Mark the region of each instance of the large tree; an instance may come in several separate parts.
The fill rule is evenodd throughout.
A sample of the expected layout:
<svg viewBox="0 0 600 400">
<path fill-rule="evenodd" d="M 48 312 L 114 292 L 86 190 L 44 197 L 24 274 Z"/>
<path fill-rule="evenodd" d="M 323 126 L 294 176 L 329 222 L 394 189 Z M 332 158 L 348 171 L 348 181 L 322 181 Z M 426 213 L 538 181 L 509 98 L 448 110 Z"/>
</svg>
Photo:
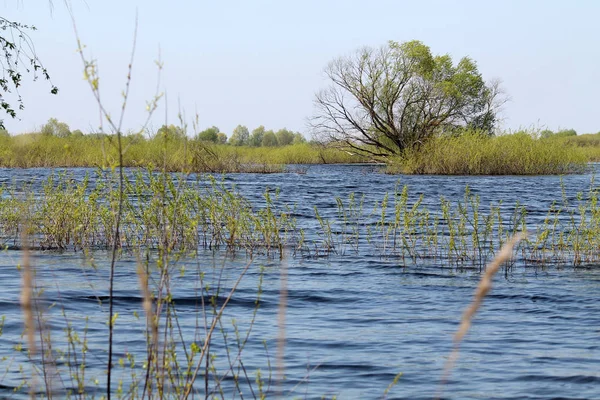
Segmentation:
<svg viewBox="0 0 600 400">
<path fill-rule="evenodd" d="M 325 72 L 331 83 L 328 88 L 317 93 L 315 102 L 316 112 L 310 123 L 318 137 L 345 145 L 373 156 L 384 156 L 401 153 L 404 149 L 417 147 L 433 135 L 456 132 L 462 128 L 468 127 L 491 133 L 496 123 L 501 92 L 498 83 L 487 85 L 478 70 L 475 62 L 465 56 L 455 65 L 449 55 L 432 55 L 429 47 L 418 41 L 399 43 L 391 41 L 380 49 L 364 48 L 349 56 L 336 59 L 327 66 Z"/>
</svg>

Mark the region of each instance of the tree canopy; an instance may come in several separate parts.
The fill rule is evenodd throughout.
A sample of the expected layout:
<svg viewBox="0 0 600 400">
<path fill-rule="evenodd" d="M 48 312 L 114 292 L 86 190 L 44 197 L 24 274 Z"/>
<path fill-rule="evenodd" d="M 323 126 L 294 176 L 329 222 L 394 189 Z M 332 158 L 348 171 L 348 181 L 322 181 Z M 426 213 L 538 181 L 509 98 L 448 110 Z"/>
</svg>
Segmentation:
<svg viewBox="0 0 600 400">
<path fill-rule="evenodd" d="M 251 134 L 249 138 L 249 145 L 255 147 L 260 147 L 262 144 L 263 137 L 265 132 L 265 128 L 262 124 L 260 126 L 254 129 Z"/>
<path fill-rule="evenodd" d="M 46 124 L 42 126 L 41 131 L 42 135 L 49 136 L 63 137 L 67 137 L 71 135 L 71 132 L 68 124 L 59 121 L 55 118 L 50 118 Z"/>
<path fill-rule="evenodd" d="M 203 131 L 199 132 L 197 136 L 197 140 L 207 142 L 211 142 L 216 143 L 218 140 L 218 135 L 220 132 L 219 128 L 215 126 L 211 126 L 213 127 L 208 128 Z"/>
<path fill-rule="evenodd" d="M 249 139 L 250 135 L 249 131 L 247 127 L 242 125 L 238 125 L 233 131 L 232 135 L 229 139 L 229 143 L 235 146 L 243 146 L 248 144 Z"/>
<path fill-rule="evenodd" d="M 344 144 L 364 153 L 379 156 L 401 153 L 404 149 L 417 147 L 433 136 L 446 133 L 454 133 L 463 128 L 470 128 L 492 133 L 497 121 L 497 113 L 503 101 L 499 83 L 486 84 L 478 70 L 476 63 L 466 56 L 455 65 L 449 55 L 432 55 L 430 48 L 419 41 L 400 43 L 392 41 L 379 49 L 363 48 L 351 55 L 333 60 L 324 70 L 330 82 L 330 86 L 316 94 L 315 105 L 316 112 L 311 121 L 314 132 L 319 138 Z"/>
</svg>

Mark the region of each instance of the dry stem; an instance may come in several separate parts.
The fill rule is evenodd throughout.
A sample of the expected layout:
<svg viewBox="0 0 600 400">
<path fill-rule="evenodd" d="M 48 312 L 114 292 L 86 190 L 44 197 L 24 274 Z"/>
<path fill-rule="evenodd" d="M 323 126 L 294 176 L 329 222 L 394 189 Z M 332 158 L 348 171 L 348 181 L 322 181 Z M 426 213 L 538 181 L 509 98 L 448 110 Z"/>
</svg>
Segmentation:
<svg viewBox="0 0 600 400">
<path fill-rule="evenodd" d="M 511 238 L 501 249 L 497 256 L 488 264 L 475 292 L 474 299 L 464 312 L 459 327 L 455 333 L 453 340 L 454 342 L 454 348 L 446 362 L 442 379 L 441 385 L 435 398 L 440 399 L 444 384 L 446 383 L 453 369 L 459 354 L 459 350 L 460 344 L 470 328 L 472 319 L 480 307 L 486 296 L 492 288 L 492 279 L 503 264 L 511 258 L 514 246 L 521 240 L 526 237 L 526 233 L 518 233 Z"/>
</svg>

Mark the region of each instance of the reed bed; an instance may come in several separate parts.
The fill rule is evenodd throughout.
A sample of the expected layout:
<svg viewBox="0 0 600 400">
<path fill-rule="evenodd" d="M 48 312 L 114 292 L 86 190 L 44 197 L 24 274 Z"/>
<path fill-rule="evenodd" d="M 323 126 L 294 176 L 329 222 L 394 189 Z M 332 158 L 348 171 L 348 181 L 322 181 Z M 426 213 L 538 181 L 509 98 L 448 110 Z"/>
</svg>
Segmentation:
<svg viewBox="0 0 600 400">
<path fill-rule="evenodd" d="M 366 254 L 395 259 L 400 265 L 411 266 L 426 265 L 481 269 L 494 258 L 498 249 L 519 232 L 528 232 L 528 237 L 520 242 L 517 248 L 518 257 L 510 262 L 509 267 L 517 262 L 538 266 L 561 265 L 589 265 L 600 261 L 600 211 L 597 188 L 585 193 L 578 193 L 575 201 L 569 201 L 563 187 L 562 198 L 552 203 L 543 219 L 529 217 L 526 206 L 518 203 L 508 207 L 500 203 L 482 207 L 480 196 L 471 193 L 470 188 L 466 187 L 462 201 L 453 203 L 443 197 L 439 199 L 439 206 L 432 209 L 424 206 L 424 195 L 416 197 L 410 195 L 408 186 L 403 186 L 390 193 L 384 194 L 379 202 L 365 207 L 364 199 L 351 194 L 347 199 L 337 198 L 337 214 L 324 218 L 322 212 L 315 208 L 315 222 L 307 232 L 300 226 L 300 232 L 293 236 L 300 241 L 294 244 L 297 253 L 305 257 L 344 256 L 356 254 Z"/>
<path fill-rule="evenodd" d="M 480 197 L 466 187 L 462 201 L 451 202 L 443 197 L 426 203 L 439 205 L 424 207 L 424 197 L 413 197 L 408 186 L 398 187 L 367 206 L 364 198 L 351 194 L 346 198 L 335 198 L 336 210 L 314 208 L 314 218 L 297 221 L 295 211 L 298 205 L 281 203 L 277 192 L 266 190 L 261 204 L 252 204 L 233 187 L 228 187 L 210 175 L 192 177 L 178 174 L 158 174 L 144 169 L 126 173 L 123 186 L 122 225 L 116 242 L 122 250 L 156 249 L 161 246 L 161 232 L 167 229 L 172 240 L 170 245 L 174 251 L 195 251 L 199 249 L 220 249 L 252 255 L 261 254 L 282 258 L 285 248 L 300 257 L 323 257 L 367 254 L 396 259 L 404 265 L 416 265 L 420 259 L 451 266 L 483 267 L 512 235 L 520 231 L 529 231 L 529 238 L 520 243 L 518 250 L 524 261 L 539 264 L 567 264 L 578 265 L 600 261 L 600 209 L 597 189 L 577 195 L 570 203 L 565 193 L 551 205 L 543 219 L 531 220 L 524 205 L 512 205 L 508 214 L 503 204 L 491 204 L 483 210 Z M 39 193 L 8 185 L 0 186 L 0 245 L 9 248 L 20 248 L 22 233 L 28 234 L 31 247 L 44 250 L 85 251 L 92 249 L 109 249 L 114 241 L 114 210 L 118 197 L 115 174 L 99 170 L 96 177 L 86 176 L 78 181 L 66 173 L 50 176 Z"/>
<path fill-rule="evenodd" d="M 121 227 L 117 241 L 120 248 L 125 250 L 146 249 L 158 249 L 161 244 L 161 232 L 168 229 L 172 250 L 191 251 L 199 248 L 214 249 L 225 248 L 231 251 L 243 250 L 249 254 L 262 253 L 282 255 L 283 247 L 295 230 L 295 221 L 290 215 L 292 211 L 285 206 L 277 204 L 277 196 L 265 191 L 263 208 L 257 209 L 235 190 L 209 176 L 205 181 L 187 179 L 182 175 L 155 174 L 151 171 L 139 170 L 124 177 Z M 118 201 L 117 177 L 113 173 L 98 171 L 98 178 L 92 180 L 88 174 L 79 182 L 67 174 L 53 175 L 44 182 L 41 193 L 35 194 L 27 189 L 19 192 L 13 187 L 0 186 L 0 215 L 1 243 L 6 247 L 20 247 L 19 235 L 25 228 L 30 238 L 30 246 L 34 248 L 79 251 L 110 248 L 115 239 L 114 232 L 115 216 L 113 210 Z M 22 225 L 23 216 L 27 217 L 29 229 Z"/>
<path fill-rule="evenodd" d="M 256 147 L 221 145 L 179 137 L 163 138 L 159 137 L 148 139 L 141 135 L 122 136 L 123 156 L 123 166 L 148 168 L 171 171 L 178 171 L 220 173 L 235 173 L 242 172 L 261 173 L 284 172 L 288 164 L 356 163 L 367 161 L 363 158 L 331 147 L 314 144 L 304 143 L 279 147 Z M 60 137 L 37 134 L 24 134 L 13 136 L 0 136 L 0 167 L 32 168 L 37 167 L 110 167 L 120 158 L 114 135 L 87 135 Z"/>
<path fill-rule="evenodd" d="M 387 171 L 389 173 L 424 174 L 459 175 L 536 175 L 565 174 L 583 171 L 590 158 L 576 146 L 566 144 L 566 140 L 537 139 L 530 133 L 519 133 L 492 137 L 475 132 L 470 132 L 457 136 L 444 136 L 432 139 L 418 149 L 409 150 L 392 162 Z"/>
<path fill-rule="evenodd" d="M 575 147 L 578 151 L 585 156 L 588 161 L 593 162 L 600 162 L 600 132 L 595 134 L 584 134 L 575 136 L 571 136 L 563 138 L 554 138 L 552 137 L 548 139 L 560 142 L 567 146 Z"/>
</svg>

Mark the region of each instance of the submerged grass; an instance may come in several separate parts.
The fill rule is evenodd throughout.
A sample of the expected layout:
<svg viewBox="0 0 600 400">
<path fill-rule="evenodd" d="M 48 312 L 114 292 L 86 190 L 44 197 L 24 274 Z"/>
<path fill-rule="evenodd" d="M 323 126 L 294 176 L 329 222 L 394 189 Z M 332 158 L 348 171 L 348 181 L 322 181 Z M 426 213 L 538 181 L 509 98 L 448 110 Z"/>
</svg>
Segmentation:
<svg viewBox="0 0 600 400">
<path fill-rule="evenodd" d="M 117 233 L 112 228 L 116 222 L 113 210 L 119 203 L 118 176 L 100 171 L 94 180 L 88 174 L 79 182 L 66 174 L 52 175 L 43 185 L 43 190 L 40 194 L 17 192 L 14 187 L 0 186 L 0 242 L 5 246 L 21 246 L 18 239 L 19 233 L 26 229 L 18 220 L 24 215 L 28 215 L 30 241 L 33 248 L 81 251 L 92 249 L 108 249 L 115 241 L 119 247 L 126 250 L 155 249 L 163 246 L 163 231 L 168 230 L 170 250 L 186 251 L 201 248 L 213 249 L 226 248 L 232 251 L 243 250 L 249 254 L 262 253 L 281 255 L 285 244 L 289 241 L 295 229 L 295 221 L 290 215 L 292 210 L 276 203 L 278 198 L 265 191 L 263 208 L 256 209 L 240 194 L 211 177 L 206 180 L 190 180 L 184 175 L 155 174 L 151 171 L 139 171 L 123 176 L 123 187 L 121 228 Z"/>
<path fill-rule="evenodd" d="M 538 264 L 556 263 L 577 265 L 600 261 L 600 217 L 599 194 L 592 184 L 589 192 L 579 193 L 573 201 L 564 192 L 549 208 L 544 218 L 532 221 L 523 205 L 515 204 L 509 217 L 502 213 L 500 203 L 482 207 L 480 198 L 466 187 L 462 201 L 452 202 L 443 197 L 435 200 L 412 196 L 409 186 L 397 187 L 392 193 L 383 193 L 378 201 L 365 205 L 364 198 L 351 193 L 347 198 L 335 198 L 336 210 L 313 208 L 314 219 L 295 220 L 297 205 L 280 202 L 278 192 L 264 191 L 261 204 L 253 204 L 237 191 L 212 177 L 175 174 L 159 174 L 146 170 L 129 171 L 124 177 L 121 227 L 115 238 L 113 209 L 118 205 L 119 193 L 115 174 L 99 170 L 94 177 L 87 175 L 78 181 L 66 173 L 49 176 L 40 193 L 8 185 L 0 185 L 0 246 L 20 249 L 22 233 L 27 233 L 31 248 L 76 251 L 109 249 L 114 242 L 120 249 L 133 252 L 164 247 L 164 231 L 168 232 L 170 251 L 188 252 L 200 249 L 223 249 L 250 255 L 264 254 L 270 257 L 283 257 L 286 248 L 299 257 L 313 258 L 365 253 L 398 259 L 403 265 L 411 265 L 422 259 L 430 259 L 439 264 L 461 267 L 483 267 L 510 236 L 529 227 L 531 237 L 520 244 L 519 251 L 525 261 Z M 21 224 L 25 215 L 28 225 Z M 439 205 L 426 207 L 425 203 Z"/>
<path fill-rule="evenodd" d="M 251 340 L 252 328 L 261 303 L 263 269 L 256 266 L 254 257 L 261 253 L 274 257 L 343 257 L 365 252 L 399 260 L 400 264 L 417 266 L 423 259 L 438 266 L 482 269 L 515 234 L 530 228 L 530 238 L 522 241 L 513 257 L 504 255 L 494 266 L 509 268 L 517 261 L 538 265 L 557 264 L 579 265 L 600 260 L 600 208 L 596 189 L 580 194 L 572 204 L 563 196 L 550 208 L 544 222 L 535 226 L 527 222 L 527 209 L 517 204 L 508 219 L 496 204 L 483 209 L 480 199 L 466 188 L 462 201 L 453 202 L 440 198 L 439 207 L 425 208 L 423 196 L 412 196 L 408 186 L 399 187 L 392 193 L 382 195 L 377 203 L 365 205 L 365 199 L 355 195 L 336 199 L 337 210 L 333 213 L 316 208 L 312 228 L 301 226 L 291 218 L 293 206 L 282 204 L 267 191 L 260 206 L 252 205 L 236 191 L 213 179 L 195 180 L 184 175 L 138 171 L 124 176 L 122 226 L 115 242 L 113 210 L 119 195 L 112 173 L 99 171 L 97 177 L 77 181 L 67 174 L 60 174 L 49 178 L 41 194 L 17 192 L 15 188 L 3 187 L 0 199 L 0 229 L 10 234 L 3 239 L 16 242 L 14 235 L 22 233 L 33 246 L 66 251 L 88 251 L 117 242 L 121 251 L 127 250 L 138 259 L 136 272 L 140 288 L 140 311 L 145 313 L 146 354 L 117 351 L 113 371 L 117 383 L 112 389 L 116 398 L 140 398 L 247 397 L 290 396 L 294 393 L 283 390 L 287 261 L 283 260 L 278 318 L 280 326 L 275 364 L 277 378 L 274 383 L 269 353 L 265 350 L 266 370 L 249 370 L 244 362 L 243 350 Z M 36 345 L 26 344 L 34 371 L 16 391 L 75 398 L 101 397 L 104 392 L 89 382 L 104 381 L 102 376 L 90 376 L 85 359 L 104 357 L 105 349 L 92 346 L 87 342 L 87 322 L 67 314 L 63 306 L 62 313 L 65 323 L 64 338 L 44 332 L 42 321 L 36 325 Z M 233 320 L 230 327 L 224 320 L 228 305 L 239 283 L 251 269 L 259 275 L 255 302 L 249 321 L 244 327 Z M 198 319 L 192 334 L 179 325 L 178 314 L 184 312 L 176 302 L 177 279 L 195 281 Z M 39 304 L 42 294 L 24 268 L 24 305 Z M 246 260 L 232 281 L 221 280 L 229 258 L 237 250 Z M 222 264 L 208 267 L 198 251 L 204 247 L 224 254 Z M 38 321 L 48 320 L 51 309 L 27 306 Z M 194 271 L 182 267 L 181 261 L 197 263 Z M 120 330 L 119 315 L 115 313 L 110 320 Z M 45 361 L 41 364 L 32 351 L 35 347 Z M 22 215 L 29 215 L 29 224 L 22 224 Z M 1 363 L 16 363 L 17 356 Z M 106 288 L 96 288 L 102 297 Z M 32 320 L 25 311 L 26 322 Z"/>
</svg>

